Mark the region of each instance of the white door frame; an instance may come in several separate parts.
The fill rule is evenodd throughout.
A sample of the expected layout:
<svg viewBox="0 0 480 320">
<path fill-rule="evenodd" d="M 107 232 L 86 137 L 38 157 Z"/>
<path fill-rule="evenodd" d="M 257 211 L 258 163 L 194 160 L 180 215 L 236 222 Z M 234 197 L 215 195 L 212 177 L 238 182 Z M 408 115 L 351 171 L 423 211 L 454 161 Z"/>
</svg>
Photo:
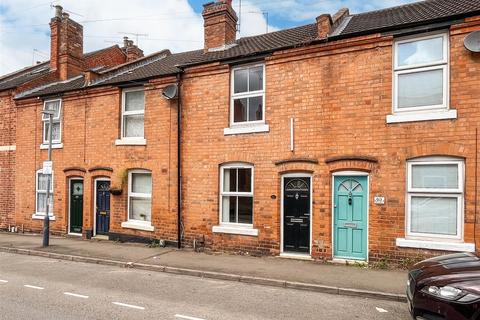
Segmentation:
<svg viewBox="0 0 480 320">
<path fill-rule="evenodd" d="M 366 261 L 368 264 L 369 258 L 369 207 L 370 201 L 369 184 L 370 176 L 368 172 L 362 171 L 355 171 L 349 170 L 351 171 L 340 171 L 332 173 L 331 188 L 331 203 L 332 221 L 331 228 L 332 226 L 331 241 L 331 251 L 332 259 L 336 259 L 334 252 L 335 226 L 334 228 L 335 216 L 334 204 L 335 202 L 334 195 L 335 191 L 334 186 L 335 177 L 342 176 L 362 176 L 367 177 L 367 222 L 366 226 L 367 238 L 367 243 L 366 260 L 362 260 L 350 259 L 353 261 Z M 343 258 L 337 258 L 340 260 L 346 260 Z"/>
<path fill-rule="evenodd" d="M 284 254 L 284 250 L 283 251 L 284 243 L 284 178 L 310 178 L 310 234 L 309 253 L 307 254 L 297 253 L 291 252 L 285 253 L 287 255 L 296 256 L 294 255 L 303 256 L 311 256 L 312 248 L 312 237 L 313 215 L 313 174 L 301 172 L 295 173 L 286 173 L 281 176 L 281 203 L 280 226 L 280 255 Z"/>
<path fill-rule="evenodd" d="M 94 197 L 93 216 L 93 228 L 92 237 L 96 236 L 96 224 L 97 198 L 96 200 L 97 194 L 97 181 L 111 181 L 111 179 L 106 177 L 100 177 L 94 179 L 94 192 L 93 199 Z"/>
<path fill-rule="evenodd" d="M 71 181 L 74 180 L 81 180 L 83 184 L 83 195 L 81 196 L 84 196 L 84 192 L 85 188 L 84 184 L 84 179 L 83 177 L 79 177 L 73 176 L 68 178 L 68 217 L 67 230 L 67 234 L 72 235 L 79 236 L 83 236 L 81 235 L 83 234 L 79 233 L 70 232 L 71 211 Z M 82 220 L 83 220 L 83 208 L 82 206 Z M 83 225 L 83 221 L 82 221 L 82 225 Z"/>
</svg>

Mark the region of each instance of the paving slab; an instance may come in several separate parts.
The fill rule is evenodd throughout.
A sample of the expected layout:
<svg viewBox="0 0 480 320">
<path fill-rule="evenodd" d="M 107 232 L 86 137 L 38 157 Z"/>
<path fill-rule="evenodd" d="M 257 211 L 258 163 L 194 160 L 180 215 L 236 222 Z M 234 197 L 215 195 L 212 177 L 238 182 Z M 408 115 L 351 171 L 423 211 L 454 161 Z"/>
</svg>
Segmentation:
<svg viewBox="0 0 480 320">
<path fill-rule="evenodd" d="M 110 241 L 86 240 L 72 238 L 52 237 L 48 248 L 41 248 L 41 235 L 27 235 L 4 233 L 0 233 L 0 247 L 8 247 L 41 251 L 47 253 L 70 255 L 124 262 L 134 262 L 142 269 L 159 270 L 189 269 L 193 273 L 206 272 L 222 274 L 226 276 L 238 275 L 238 279 L 242 281 L 242 277 L 256 278 L 271 282 L 276 280 L 286 282 L 285 286 L 308 284 L 319 285 L 327 287 L 369 291 L 400 295 L 405 294 L 406 270 L 379 270 L 358 266 L 333 265 L 315 261 L 295 260 L 276 257 L 255 257 L 224 254 L 198 253 L 188 249 L 180 250 L 171 247 L 163 248 L 156 247 L 152 248 L 142 244 L 114 242 Z"/>
</svg>

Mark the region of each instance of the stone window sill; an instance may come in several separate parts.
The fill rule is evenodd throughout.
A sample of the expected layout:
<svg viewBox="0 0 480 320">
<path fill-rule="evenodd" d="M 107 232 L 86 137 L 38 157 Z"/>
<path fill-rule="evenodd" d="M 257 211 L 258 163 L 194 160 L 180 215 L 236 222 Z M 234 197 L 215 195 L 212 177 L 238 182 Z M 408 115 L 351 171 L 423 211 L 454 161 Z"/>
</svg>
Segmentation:
<svg viewBox="0 0 480 320">
<path fill-rule="evenodd" d="M 399 123 L 410 122 L 427 121 L 438 120 L 453 119 L 457 119 L 457 109 L 452 109 L 447 111 L 436 111 L 418 113 L 398 114 L 387 115 L 386 120 L 386 124 Z"/>
<path fill-rule="evenodd" d="M 453 251 L 464 252 L 475 252 L 475 244 L 473 243 L 454 242 L 438 241 L 417 240 L 401 238 L 396 238 L 396 244 L 398 247 L 417 248 L 435 250 Z"/>
<path fill-rule="evenodd" d="M 252 133 L 256 133 L 269 132 L 269 125 L 267 124 L 253 124 L 255 125 L 250 125 L 234 126 L 227 128 L 224 129 L 224 135 L 248 134 Z"/>
<path fill-rule="evenodd" d="M 213 233 L 217 233 L 234 234 L 239 235 L 254 236 L 258 236 L 258 229 L 250 228 L 246 227 L 228 226 L 214 226 L 212 227 L 212 231 Z"/>
<path fill-rule="evenodd" d="M 150 222 L 149 222 L 126 221 L 121 223 L 121 227 L 124 228 L 140 230 L 145 231 L 154 231 L 154 226 L 152 226 Z"/>
<path fill-rule="evenodd" d="M 63 147 L 63 143 L 52 143 L 52 149 L 62 149 Z M 48 144 L 41 144 L 40 147 L 41 150 L 48 150 L 49 146 Z"/>
<path fill-rule="evenodd" d="M 142 138 L 128 139 L 123 138 L 125 139 L 118 139 L 115 141 L 115 145 L 118 146 L 145 146 L 147 143 L 146 139 Z"/>
<path fill-rule="evenodd" d="M 32 215 L 32 219 L 37 220 L 44 220 L 45 216 L 45 214 L 41 214 L 35 213 Z M 49 220 L 51 221 L 55 221 L 56 219 L 54 215 L 49 215 Z"/>
</svg>

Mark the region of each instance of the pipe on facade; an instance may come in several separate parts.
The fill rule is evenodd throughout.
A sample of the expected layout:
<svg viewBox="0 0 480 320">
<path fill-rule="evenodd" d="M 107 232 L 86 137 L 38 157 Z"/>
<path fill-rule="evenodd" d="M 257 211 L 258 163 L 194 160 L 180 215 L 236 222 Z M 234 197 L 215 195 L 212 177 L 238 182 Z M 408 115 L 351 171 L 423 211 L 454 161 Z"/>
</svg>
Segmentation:
<svg viewBox="0 0 480 320">
<path fill-rule="evenodd" d="M 181 240 L 182 232 L 182 182 L 181 159 L 181 90 L 182 72 L 177 73 L 177 135 L 177 246 L 180 250 L 182 246 L 182 238 Z"/>
</svg>

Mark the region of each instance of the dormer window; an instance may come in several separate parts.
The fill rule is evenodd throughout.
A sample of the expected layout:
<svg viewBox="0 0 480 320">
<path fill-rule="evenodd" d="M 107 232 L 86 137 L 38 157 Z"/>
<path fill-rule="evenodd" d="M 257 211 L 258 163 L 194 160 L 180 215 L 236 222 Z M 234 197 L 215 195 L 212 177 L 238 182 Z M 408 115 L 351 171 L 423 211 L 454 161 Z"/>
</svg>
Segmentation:
<svg viewBox="0 0 480 320">
<path fill-rule="evenodd" d="M 226 128 L 223 133 L 227 134 L 249 133 L 258 132 L 268 132 L 268 125 L 265 124 L 265 66 L 262 64 L 251 65 L 233 68 L 231 76 L 231 90 L 230 113 L 230 128 Z"/>
</svg>

